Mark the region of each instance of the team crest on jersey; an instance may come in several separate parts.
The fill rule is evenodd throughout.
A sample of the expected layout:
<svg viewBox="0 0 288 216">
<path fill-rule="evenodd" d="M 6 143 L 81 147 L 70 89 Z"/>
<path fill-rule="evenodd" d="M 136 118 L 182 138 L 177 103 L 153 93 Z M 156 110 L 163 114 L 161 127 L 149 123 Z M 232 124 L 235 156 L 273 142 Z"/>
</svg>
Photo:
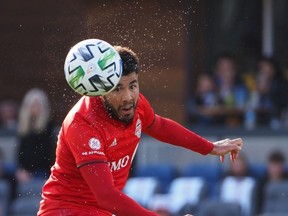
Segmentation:
<svg viewBox="0 0 288 216">
<path fill-rule="evenodd" d="M 112 143 L 111 143 L 109 147 L 112 147 L 117 145 L 117 141 L 115 137 Z"/>
<path fill-rule="evenodd" d="M 135 135 L 139 138 L 141 137 L 141 132 L 142 128 L 141 121 L 138 117 L 138 119 L 136 123 Z"/>
<path fill-rule="evenodd" d="M 91 138 L 89 141 L 89 145 L 92 150 L 99 150 L 101 148 L 101 144 L 99 140 L 95 138 Z"/>
</svg>

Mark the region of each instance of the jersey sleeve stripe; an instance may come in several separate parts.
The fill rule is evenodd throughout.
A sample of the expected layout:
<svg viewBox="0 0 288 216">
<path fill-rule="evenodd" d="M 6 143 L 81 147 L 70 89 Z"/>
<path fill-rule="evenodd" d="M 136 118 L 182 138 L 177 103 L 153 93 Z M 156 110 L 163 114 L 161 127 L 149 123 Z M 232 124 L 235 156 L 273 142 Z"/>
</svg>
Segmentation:
<svg viewBox="0 0 288 216">
<path fill-rule="evenodd" d="M 107 163 L 107 161 L 103 160 L 99 160 L 97 161 L 92 161 L 86 162 L 77 166 L 78 169 L 82 167 L 83 166 L 90 165 L 88 164 L 101 163 Z"/>
</svg>

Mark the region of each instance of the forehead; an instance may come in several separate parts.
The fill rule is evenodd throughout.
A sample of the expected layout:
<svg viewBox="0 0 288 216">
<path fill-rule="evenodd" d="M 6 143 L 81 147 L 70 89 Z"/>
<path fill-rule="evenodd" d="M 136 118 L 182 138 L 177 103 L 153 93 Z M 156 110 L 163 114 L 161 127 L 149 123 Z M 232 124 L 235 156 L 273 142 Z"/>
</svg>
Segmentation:
<svg viewBox="0 0 288 216">
<path fill-rule="evenodd" d="M 119 86 L 124 85 L 128 85 L 135 81 L 138 82 L 138 74 L 137 74 L 135 72 L 128 74 L 129 75 L 122 76 L 118 84 L 116 85 Z"/>
</svg>

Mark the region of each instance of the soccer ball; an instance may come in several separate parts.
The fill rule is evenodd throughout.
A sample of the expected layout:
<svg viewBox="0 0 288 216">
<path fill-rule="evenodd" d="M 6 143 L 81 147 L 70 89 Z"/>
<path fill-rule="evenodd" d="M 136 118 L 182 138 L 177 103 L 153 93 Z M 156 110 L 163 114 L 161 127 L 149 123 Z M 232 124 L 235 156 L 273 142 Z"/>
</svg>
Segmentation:
<svg viewBox="0 0 288 216">
<path fill-rule="evenodd" d="M 122 63 L 121 58 L 118 52 L 108 43 L 102 40 L 98 39 L 88 39 L 78 43 L 71 48 L 66 57 L 64 67 L 64 71 L 66 80 L 72 89 L 76 92 L 82 95 L 93 96 L 97 96 L 104 95 L 110 92 L 115 88 L 119 81 L 121 77 L 122 71 Z"/>
</svg>

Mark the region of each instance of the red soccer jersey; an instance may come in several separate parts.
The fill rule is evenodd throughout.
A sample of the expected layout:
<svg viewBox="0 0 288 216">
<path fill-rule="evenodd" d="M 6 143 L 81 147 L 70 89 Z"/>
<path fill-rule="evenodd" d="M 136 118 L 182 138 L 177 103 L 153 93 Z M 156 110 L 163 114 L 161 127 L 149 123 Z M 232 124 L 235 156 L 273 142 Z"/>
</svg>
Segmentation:
<svg viewBox="0 0 288 216">
<path fill-rule="evenodd" d="M 56 161 L 51 170 L 51 175 L 44 186 L 43 191 L 42 200 L 40 206 L 39 214 L 43 213 L 48 210 L 65 209 L 83 209 L 97 215 L 112 215 L 100 207 L 97 203 L 96 199 L 83 178 L 78 168 L 86 164 L 96 162 L 107 162 L 113 175 L 115 187 L 120 190 L 122 190 L 127 180 L 132 161 L 139 143 L 142 131 L 153 123 L 154 119 L 154 112 L 145 97 L 140 94 L 133 122 L 129 124 L 124 123 L 111 117 L 103 105 L 100 97 L 82 97 L 79 101 L 69 113 L 63 123 L 59 135 L 56 153 Z"/>
</svg>

